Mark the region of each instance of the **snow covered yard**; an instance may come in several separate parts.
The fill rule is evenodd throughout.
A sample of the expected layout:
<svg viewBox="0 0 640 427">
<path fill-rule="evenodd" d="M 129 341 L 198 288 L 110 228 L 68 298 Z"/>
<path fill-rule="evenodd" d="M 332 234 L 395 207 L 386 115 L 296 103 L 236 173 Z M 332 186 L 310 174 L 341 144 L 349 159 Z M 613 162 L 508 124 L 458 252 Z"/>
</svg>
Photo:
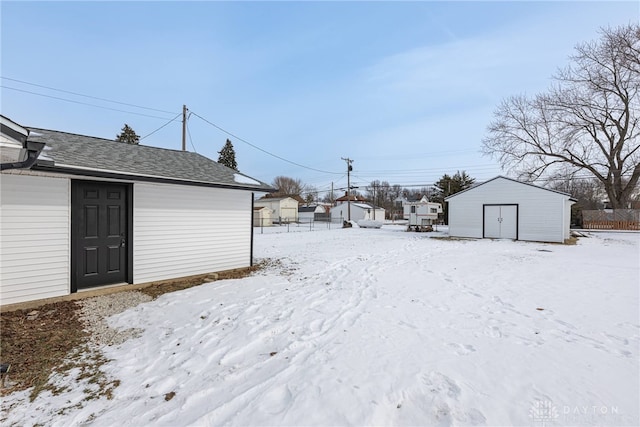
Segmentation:
<svg viewBox="0 0 640 427">
<path fill-rule="evenodd" d="M 272 259 L 268 268 L 253 277 L 216 282 L 170 294 L 110 318 L 113 326 L 145 328 L 142 336 L 104 350 L 113 361 L 103 366 L 108 375 L 121 380 L 113 399 L 84 402 L 82 407 L 57 416 L 58 409 L 81 401 L 84 384 L 75 384 L 70 392 L 55 396 L 43 392 L 32 404 L 26 401 L 8 414 L 8 421 L 21 425 L 167 425 L 222 425 L 245 426 L 284 425 L 324 426 L 347 425 L 639 425 L 640 297 L 640 234 L 594 233 L 574 246 L 504 241 L 433 239 L 443 233 L 406 233 L 403 226 L 385 226 L 381 229 L 324 229 L 255 233 L 256 257 Z M 24 398 L 25 393 L 9 396 L 8 401 Z"/>
</svg>

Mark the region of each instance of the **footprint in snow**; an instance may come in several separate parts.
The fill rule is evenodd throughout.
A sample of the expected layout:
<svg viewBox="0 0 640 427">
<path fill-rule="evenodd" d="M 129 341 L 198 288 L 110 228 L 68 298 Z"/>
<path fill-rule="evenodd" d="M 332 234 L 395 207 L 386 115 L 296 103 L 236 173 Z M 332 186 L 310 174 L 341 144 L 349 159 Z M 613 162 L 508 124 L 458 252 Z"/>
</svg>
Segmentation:
<svg viewBox="0 0 640 427">
<path fill-rule="evenodd" d="M 455 353 L 460 356 L 466 356 L 477 350 L 473 347 L 474 346 L 467 344 L 451 343 L 447 345 L 452 348 L 453 348 Z"/>
</svg>

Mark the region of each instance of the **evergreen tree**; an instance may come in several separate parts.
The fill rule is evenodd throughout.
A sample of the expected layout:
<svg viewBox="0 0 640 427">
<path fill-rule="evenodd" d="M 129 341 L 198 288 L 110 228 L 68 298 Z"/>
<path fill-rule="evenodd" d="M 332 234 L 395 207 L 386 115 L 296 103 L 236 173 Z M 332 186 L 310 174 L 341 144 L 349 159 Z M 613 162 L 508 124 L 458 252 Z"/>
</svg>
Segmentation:
<svg viewBox="0 0 640 427">
<path fill-rule="evenodd" d="M 121 131 L 121 133 L 116 136 L 116 141 L 131 144 L 138 145 L 140 138 L 132 128 L 127 124 L 125 124 Z"/>
<path fill-rule="evenodd" d="M 231 140 L 227 139 L 225 145 L 219 153 L 218 163 L 219 163 L 232 169 L 238 171 L 237 162 L 236 163 L 235 153 Z"/>
<path fill-rule="evenodd" d="M 448 224 L 448 203 L 446 203 L 444 199 L 449 196 L 464 190 L 470 187 L 475 183 L 475 179 L 471 177 L 464 172 L 457 171 L 452 177 L 446 174 L 437 182 L 435 184 L 438 194 L 434 197 L 435 201 L 440 202 L 443 206 L 445 224 Z"/>
</svg>

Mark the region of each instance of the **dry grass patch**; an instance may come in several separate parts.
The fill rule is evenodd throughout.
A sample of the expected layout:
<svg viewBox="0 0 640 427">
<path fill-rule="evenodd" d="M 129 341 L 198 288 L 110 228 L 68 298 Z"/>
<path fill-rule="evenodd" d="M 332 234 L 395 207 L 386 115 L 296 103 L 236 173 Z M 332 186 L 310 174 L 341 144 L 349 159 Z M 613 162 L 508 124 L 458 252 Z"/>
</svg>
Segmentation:
<svg viewBox="0 0 640 427">
<path fill-rule="evenodd" d="M 75 301 L 61 301 L 43 305 L 36 308 L 3 312 L 0 316 L 0 362 L 12 364 L 4 387 L 0 392 L 0 396 L 31 388 L 30 399 L 34 400 L 42 391 L 49 390 L 56 395 L 67 390 L 68 386 L 55 386 L 51 380 L 52 375 L 62 376 L 69 375 L 73 371 L 74 381 L 85 384 L 85 400 L 96 399 L 103 396 L 111 399 L 113 390 L 119 385 L 119 381 L 107 378 L 100 368 L 107 360 L 99 350 L 91 348 L 89 333 L 85 330 L 86 326 L 81 317 L 81 305 Z M 215 280 L 244 278 L 269 265 L 270 260 L 263 260 L 252 267 L 186 280 L 176 280 L 146 287 L 138 290 L 154 298 L 163 294 L 193 287 Z"/>
<path fill-rule="evenodd" d="M 87 334 L 84 330 L 84 326 L 79 317 L 78 306 L 75 301 L 63 301 L 41 306 L 36 309 L 18 310 L 0 314 L 0 322 L 1 358 L 2 362 L 11 364 L 5 389 L 0 390 L 0 395 L 5 395 L 12 392 L 33 387 L 31 395 L 32 401 L 42 390 L 47 388 L 48 379 L 51 373 L 67 361 L 67 357 L 86 342 Z"/>
<path fill-rule="evenodd" d="M 143 288 L 139 289 L 139 291 L 155 299 L 163 294 L 182 290 L 197 286 L 217 280 L 236 279 L 247 277 L 260 269 L 264 267 L 266 261 L 261 261 L 250 267 L 242 269 L 228 271 L 219 273 L 215 273 L 208 275 L 204 275 L 186 279 L 180 279 L 172 281 L 166 281 L 155 283 Z"/>
</svg>

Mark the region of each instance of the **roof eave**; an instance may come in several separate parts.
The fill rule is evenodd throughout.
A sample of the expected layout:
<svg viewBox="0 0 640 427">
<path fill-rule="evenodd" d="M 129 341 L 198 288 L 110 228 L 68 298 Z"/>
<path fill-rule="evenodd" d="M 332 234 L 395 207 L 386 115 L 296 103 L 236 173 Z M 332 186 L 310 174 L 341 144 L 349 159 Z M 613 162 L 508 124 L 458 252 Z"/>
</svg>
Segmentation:
<svg viewBox="0 0 640 427">
<path fill-rule="evenodd" d="M 235 185 L 226 183 L 208 182 L 181 179 L 165 177 L 138 175 L 125 172 L 101 170 L 97 169 L 80 168 L 71 166 L 63 166 L 52 164 L 51 162 L 43 163 L 39 162 L 30 168 L 35 171 L 58 173 L 62 173 L 72 175 L 133 181 L 152 182 L 180 185 L 220 188 L 259 192 L 276 192 L 274 188 L 262 186 L 255 186 L 244 184 Z"/>
</svg>

